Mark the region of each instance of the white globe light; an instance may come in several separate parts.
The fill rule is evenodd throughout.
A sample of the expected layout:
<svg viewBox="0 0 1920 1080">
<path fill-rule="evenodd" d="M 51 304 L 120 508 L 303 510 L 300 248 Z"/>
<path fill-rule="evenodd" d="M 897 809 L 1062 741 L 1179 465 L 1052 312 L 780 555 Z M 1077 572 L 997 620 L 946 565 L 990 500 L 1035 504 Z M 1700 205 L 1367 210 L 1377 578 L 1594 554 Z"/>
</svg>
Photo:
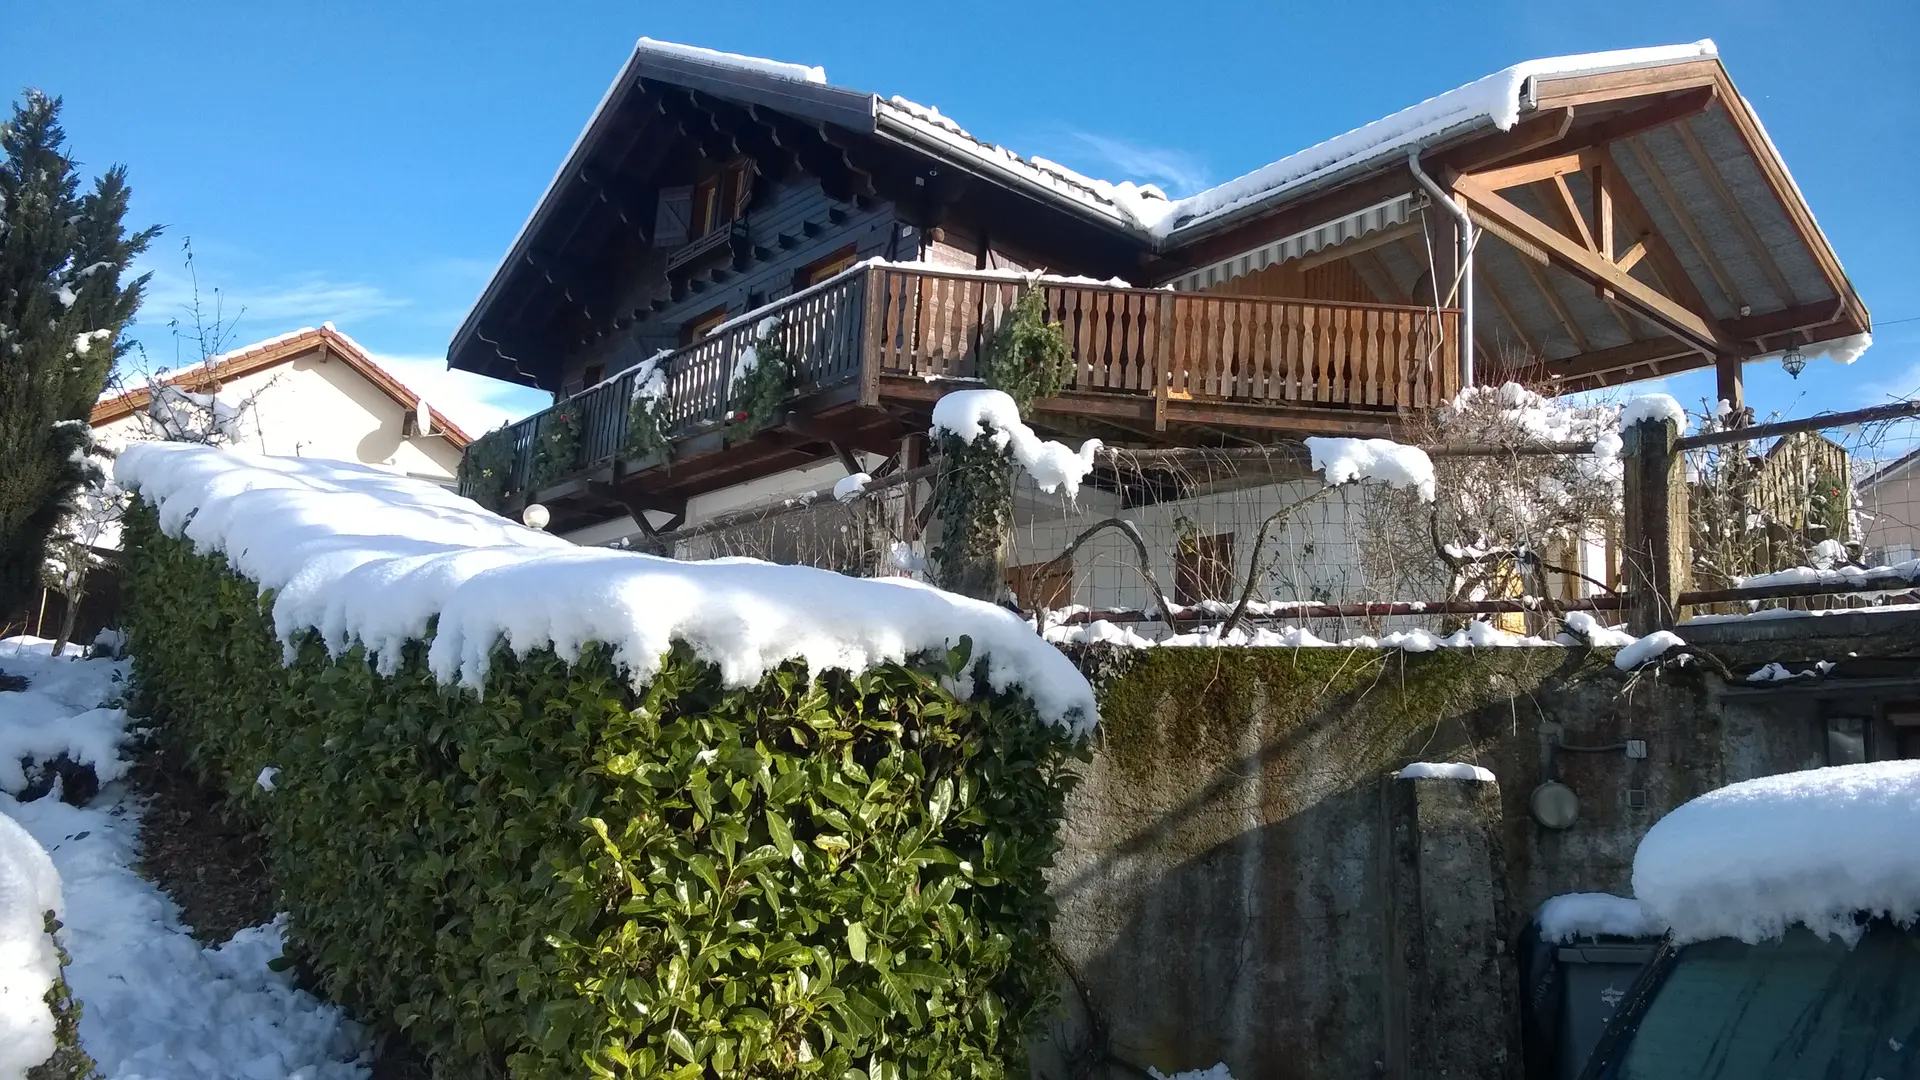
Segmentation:
<svg viewBox="0 0 1920 1080">
<path fill-rule="evenodd" d="M 544 505 L 536 503 L 525 507 L 522 514 L 523 523 L 529 527 L 536 529 L 545 529 L 550 521 L 550 512 Z"/>
</svg>

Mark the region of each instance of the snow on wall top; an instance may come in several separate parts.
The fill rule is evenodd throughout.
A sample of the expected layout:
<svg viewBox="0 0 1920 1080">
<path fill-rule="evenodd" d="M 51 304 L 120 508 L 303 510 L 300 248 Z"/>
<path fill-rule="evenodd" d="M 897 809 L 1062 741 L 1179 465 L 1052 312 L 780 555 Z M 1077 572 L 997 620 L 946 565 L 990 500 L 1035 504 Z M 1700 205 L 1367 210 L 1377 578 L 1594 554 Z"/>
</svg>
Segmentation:
<svg viewBox="0 0 1920 1080">
<path fill-rule="evenodd" d="M 1853 914 L 1865 910 L 1908 920 L 1920 914 L 1920 761 L 1887 761 L 1800 771 L 1736 783 L 1689 801 L 1660 820 L 1648 832 L 1636 852 L 1632 876 L 1633 891 L 1655 917 L 1670 926 L 1678 942 L 1730 936 L 1751 942 L 1779 936 L 1793 922 L 1852 942 L 1861 933 Z"/>
<path fill-rule="evenodd" d="M 1102 445 L 1099 439 L 1086 440 L 1078 452 L 1057 441 L 1042 440 L 1022 419 L 1014 399 L 998 389 L 952 391 L 939 398 L 933 411 L 931 435 L 949 433 L 969 444 L 983 435 L 996 447 L 1010 447 L 1015 459 L 1044 493 L 1063 489 L 1069 498 L 1076 497 L 1081 481 L 1093 468 L 1094 458 Z"/>
<path fill-rule="evenodd" d="M 549 645 L 569 661 L 589 642 L 605 642 L 638 685 L 653 677 L 672 642 L 680 641 L 717 666 L 730 686 L 750 685 L 779 663 L 799 659 L 814 671 L 836 668 L 857 671 L 972 638 L 975 658 L 993 687 L 1024 689 L 1044 719 L 1084 734 L 1096 719 L 1092 690 L 1073 665 L 1011 612 L 903 579 L 856 579 L 822 570 L 736 559 L 684 562 L 604 548 L 586 548 L 503 519 L 436 485 L 347 463 L 261 456 L 186 444 L 137 444 L 122 452 L 114 469 L 118 482 L 158 509 L 161 528 L 205 553 L 221 553 L 238 572 L 274 594 L 272 618 L 283 643 L 313 628 L 335 653 L 364 643 L 384 671 L 395 670 L 405 640 L 427 638 L 429 621 L 438 618 L 427 661 L 438 679 L 482 687 L 491 649 L 502 639 L 518 654 Z"/>
<path fill-rule="evenodd" d="M 1530 78 L 1587 74 L 1715 57 L 1718 49 L 1710 39 L 1689 44 L 1609 51 L 1531 60 L 1515 65 L 1288 156 L 1242 176 L 1178 201 L 1155 231 L 1163 235 L 1193 227 L 1255 199 L 1268 197 L 1312 180 L 1339 167 L 1419 146 L 1450 130 L 1489 121 L 1500 130 L 1510 130 L 1519 118 L 1522 92 Z"/>
</svg>

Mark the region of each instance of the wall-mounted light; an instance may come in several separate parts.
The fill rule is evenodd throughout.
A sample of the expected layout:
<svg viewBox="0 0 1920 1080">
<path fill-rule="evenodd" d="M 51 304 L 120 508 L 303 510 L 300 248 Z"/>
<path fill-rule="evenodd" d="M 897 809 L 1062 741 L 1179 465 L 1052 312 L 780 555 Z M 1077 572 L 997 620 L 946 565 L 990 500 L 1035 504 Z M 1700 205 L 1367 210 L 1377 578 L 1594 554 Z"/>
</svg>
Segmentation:
<svg viewBox="0 0 1920 1080">
<path fill-rule="evenodd" d="M 543 504 L 534 503 L 528 505 L 523 509 L 522 518 L 524 524 L 535 529 L 545 529 L 550 521 L 550 512 Z"/>
</svg>

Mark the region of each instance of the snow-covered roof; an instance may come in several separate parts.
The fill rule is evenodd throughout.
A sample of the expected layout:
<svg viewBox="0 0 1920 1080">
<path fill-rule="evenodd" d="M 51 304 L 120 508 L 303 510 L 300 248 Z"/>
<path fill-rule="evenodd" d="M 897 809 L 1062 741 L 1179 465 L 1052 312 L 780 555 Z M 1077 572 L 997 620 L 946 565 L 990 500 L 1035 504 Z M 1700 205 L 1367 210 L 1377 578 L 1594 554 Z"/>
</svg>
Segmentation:
<svg viewBox="0 0 1920 1080">
<path fill-rule="evenodd" d="M 1021 687 L 1048 721 L 1086 732 L 1095 721 L 1093 691 L 1071 662 L 1008 610 L 898 578 L 856 579 L 825 570 L 736 559 L 689 562 L 575 544 L 497 516 L 437 485 L 343 462 L 246 454 L 187 444 L 136 444 L 121 452 L 114 470 L 119 483 L 159 509 L 161 528 L 207 552 L 221 552 L 238 572 L 273 594 L 274 625 L 283 642 L 314 629 L 337 651 L 362 642 L 387 671 L 397 665 L 404 641 L 424 638 L 436 618 L 427 664 L 440 680 L 481 687 L 494 643 L 503 640 L 518 653 L 551 645 L 562 658 L 574 659 L 588 642 L 606 643 L 637 684 L 653 677 L 671 644 L 679 641 L 718 667 L 730 685 L 749 685 L 783 661 L 803 660 L 812 671 L 864 669 L 972 638 L 976 665 L 996 688 Z"/>
<path fill-rule="evenodd" d="M 1792 772 L 1733 784 L 1687 802 L 1653 825 L 1636 852 L 1632 876 L 1634 895 L 1681 941 L 1733 936 L 1750 942 L 1778 936 L 1795 923 L 1851 941 L 1859 935 L 1856 912 L 1881 913 L 1906 921 L 1920 915 L 1920 761 L 1886 761 Z"/>
<path fill-rule="evenodd" d="M 1472 128 L 1488 126 L 1508 130 L 1520 119 L 1529 80 L 1541 77 L 1586 75 L 1717 57 L 1717 48 L 1710 39 L 1689 44 L 1609 51 L 1530 60 L 1510 67 L 1280 159 L 1237 178 L 1177 201 L 1155 231 L 1162 236 L 1200 228 L 1236 209 L 1279 197 L 1345 168 L 1404 156 L 1409 149 Z"/>
</svg>

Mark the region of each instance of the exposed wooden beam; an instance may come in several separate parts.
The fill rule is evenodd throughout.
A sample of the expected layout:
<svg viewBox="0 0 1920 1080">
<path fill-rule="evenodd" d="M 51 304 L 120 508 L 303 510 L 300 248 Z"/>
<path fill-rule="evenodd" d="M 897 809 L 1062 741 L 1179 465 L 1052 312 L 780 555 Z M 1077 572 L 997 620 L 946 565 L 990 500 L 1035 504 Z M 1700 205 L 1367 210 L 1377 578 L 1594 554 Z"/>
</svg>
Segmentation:
<svg viewBox="0 0 1920 1080">
<path fill-rule="evenodd" d="M 1615 255 L 1615 225 L 1612 193 L 1607 182 L 1607 174 L 1610 170 L 1608 162 L 1601 160 L 1594 163 L 1587 171 L 1593 204 L 1592 232 L 1598 243 L 1598 251 L 1604 259 L 1618 265 Z"/>
<path fill-rule="evenodd" d="M 1590 251 L 1599 252 L 1599 245 L 1587 223 L 1586 216 L 1577 204 L 1563 173 L 1552 177 L 1549 183 L 1548 204 L 1561 219 L 1562 230 L 1569 238 L 1579 242 Z"/>
<path fill-rule="evenodd" d="M 1473 173 L 1474 178 L 1492 190 L 1500 190 L 1555 178 L 1570 173 L 1583 171 L 1599 158 L 1592 150 L 1577 150 Z"/>
<path fill-rule="evenodd" d="M 1505 132 L 1479 139 L 1437 155 L 1427 169 L 1452 169 L 1462 172 L 1475 172 L 1534 152 L 1557 143 L 1566 137 L 1574 122 L 1574 111 L 1571 107 L 1538 111 Z"/>
<path fill-rule="evenodd" d="M 1587 169 L 1599 158 L 1608 144 L 1697 115 L 1711 106 L 1716 97 L 1715 87 L 1707 86 L 1674 95 L 1648 107 L 1620 114 L 1583 128 L 1565 133 L 1564 137 L 1546 146 L 1546 155 L 1515 162 L 1509 159 L 1496 168 L 1464 169 L 1460 171 L 1475 172 L 1491 187 L 1497 190 Z"/>
<path fill-rule="evenodd" d="M 1623 345 L 1585 353 L 1562 360 L 1549 362 L 1549 370 L 1556 379 L 1572 380 L 1619 371 L 1630 370 L 1640 366 L 1701 355 L 1676 339 L 1664 338 L 1656 340 L 1635 341 Z"/>
<path fill-rule="evenodd" d="M 1732 336 L 1744 340 L 1756 341 L 1766 337 L 1806 330 L 1813 330 L 1837 322 L 1844 312 L 1844 302 L 1837 298 L 1789 308 L 1765 314 L 1729 320 L 1722 323 L 1723 328 Z"/>
<path fill-rule="evenodd" d="M 1479 185 L 1468 176 L 1456 179 L 1456 190 L 1468 198 L 1470 211 L 1480 223 L 1496 223 L 1502 230 L 1520 235 L 1546 251 L 1554 262 L 1591 283 L 1611 287 L 1623 301 L 1668 330 L 1712 352 L 1724 351 L 1730 344 L 1714 324 L 1710 312 L 1696 312 L 1649 287 L 1521 209 L 1498 194 Z"/>
<path fill-rule="evenodd" d="M 1665 174 L 1637 142 L 1629 141 L 1624 144 L 1665 203 L 1721 290 L 1735 307 L 1746 306 L 1747 302 L 1706 240 L 1680 197 Z M 1659 235 L 1650 216 L 1643 215 L 1647 232 L 1642 236 L 1650 245 L 1650 254 L 1659 254 L 1651 238 Z M 1671 289 L 1677 288 L 1661 258 L 1655 258 L 1654 266 L 1663 283 Z M 1687 277 L 1675 257 L 1673 267 L 1681 278 Z M 1631 187 L 1623 182 L 1619 188 L 1631 193 Z"/>
<path fill-rule="evenodd" d="M 1725 77 L 1720 65 L 1714 58 L 1688 62 L 1630 69 L 1588 75 L 1536 78 L 1534 94 L 1536 102 L 1541 109 L 1571 107 L 1717 85 Z"/>
<path fill-rule="evenodd" d="M 1616 263 L 1622 271 L 1629 271 L 1647 255 L 1647 243 L 1643 240 L 1637 240 L 1634 244 L 1620 256 Z"/>
<path fill-rule="evenodd" d="M 1674 128 L 1700 173 L 1704 177 L 1777 295 L 1787 307 L 1797 305 L 1800 301 L 1764 242 L 1726 182 L 1719 169 L 1698 141 L 1688 125 L 1680 124 Z"/>
</svg>

